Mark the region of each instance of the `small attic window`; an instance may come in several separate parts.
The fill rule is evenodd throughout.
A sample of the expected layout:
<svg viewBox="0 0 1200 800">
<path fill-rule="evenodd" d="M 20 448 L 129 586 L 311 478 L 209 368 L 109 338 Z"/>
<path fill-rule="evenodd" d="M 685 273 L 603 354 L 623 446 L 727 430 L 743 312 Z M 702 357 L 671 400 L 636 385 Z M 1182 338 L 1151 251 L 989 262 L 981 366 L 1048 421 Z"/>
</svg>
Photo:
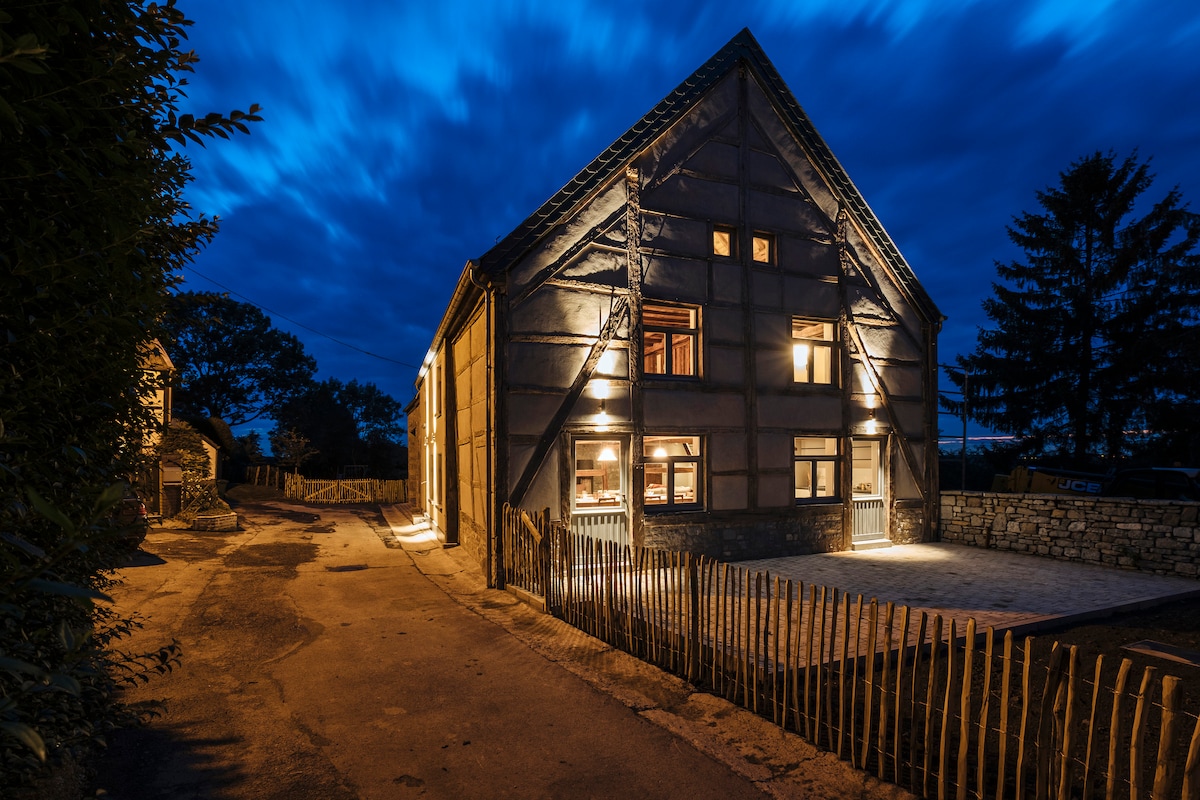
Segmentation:
<svg viewBox="0 0 1200 800">
<path fill-rule="evenodd" d="M 752 253 L 754 262 L 770 264 L 774 262 L 774 237 L 768 234 L 762 233 L 754 233 L 752 240 Z"/>
<path fill-rule="evenodd" d="M 727 226 L 714 225 L 712 235 L 712 253 L 714 256 L 727 257 L 733 257 L 735 249 L 736 232 L 734 228 Z"/>
</svg>

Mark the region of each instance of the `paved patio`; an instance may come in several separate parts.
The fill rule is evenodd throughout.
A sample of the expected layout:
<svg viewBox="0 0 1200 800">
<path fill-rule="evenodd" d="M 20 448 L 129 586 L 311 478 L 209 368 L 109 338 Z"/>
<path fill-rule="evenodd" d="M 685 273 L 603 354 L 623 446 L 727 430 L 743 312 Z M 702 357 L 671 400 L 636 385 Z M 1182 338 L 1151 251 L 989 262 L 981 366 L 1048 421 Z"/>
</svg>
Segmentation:
<svg viewBox="0 0 1200 800">
<path fill-rule="evenodd" d="M 944 543 L 927 543 L 868 550 L 737 562 L 737 566 L 819 586 L 831 587 L 883 603 L 890 602 L 954 619 L 961 632 L 969 618 L 975 618 L 979 631 L 991 626 L 998 632 L 1009 630 L 1022 634 L 1064 623 L 1105 616 L 1117 611 L 1151 606 L 1173 600 L 1200 595 L 1200 581 L 1068 562 L 1036 556 Z"/>
</svg>

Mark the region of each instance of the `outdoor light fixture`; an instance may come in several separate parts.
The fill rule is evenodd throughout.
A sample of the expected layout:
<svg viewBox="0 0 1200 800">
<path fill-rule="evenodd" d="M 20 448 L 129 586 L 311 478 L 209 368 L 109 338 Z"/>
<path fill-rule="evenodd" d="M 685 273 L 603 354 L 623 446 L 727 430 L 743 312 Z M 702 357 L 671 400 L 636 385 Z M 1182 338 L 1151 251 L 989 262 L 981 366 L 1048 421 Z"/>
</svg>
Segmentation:
<svg viewBox="0 0 1200 800">
<path fill-rule="evenodd" d="M 597 458 L 598 461 L 605 462 L 614 462 L 618 460 L 617 456 L 612 448 L 607 446 L 602 449 Z"/>
<path fill-rule="evenodd" d="M 657 447 L 653 453 L 653 458 L 667 458 L 668 454 L 664 447 Z"/>
</svg>

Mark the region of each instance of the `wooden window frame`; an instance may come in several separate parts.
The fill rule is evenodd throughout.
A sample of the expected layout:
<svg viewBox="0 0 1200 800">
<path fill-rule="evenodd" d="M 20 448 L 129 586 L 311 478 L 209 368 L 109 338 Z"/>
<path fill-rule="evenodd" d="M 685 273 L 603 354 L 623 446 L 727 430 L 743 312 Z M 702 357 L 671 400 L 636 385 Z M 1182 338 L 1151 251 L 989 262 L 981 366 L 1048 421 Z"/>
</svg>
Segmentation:
<svg viewBox="0 0 1200 800">
<path fill-rule="evenodd" d="M 841 471 L 843 467 L 842 458 L 843 445 L 840 437 L 822 435 L 794 435 L 793 440 L 793 492 L 795 492 L 799 470 L 805 465 L 809 480 L 809 485 L 814 489 L 818 485 L 817 476 L 818 464 L 830 464 L 833 470 L 831 479 L 832 493 L 827 495 L 804 497 L 795 497 L 795 505 L 805 505 L 842 502 L 840 482 Z M 810 454 L 797 452 L 800 439 L 821 439 L 835 442 L 834 454 Z"/>
<path fill-rule="evenodd" d="M 705 441 L 703 435 L 651 433 L 643 436 L 643 472 L 645 479 L 641 501 L 644 514 L 651 515 L 674 512 L 701 511 L 705 509 L 704 491 L 706 478 L 704 468 Z M 694 439 L 698 452 L 679 455 L 654 456 L 651 447 L 662 440 Z M 676 479 L 677 465 L 694 465 L 694 497 L 691 503 L 677 500 Z M 652 484 L 663 488 L 663 503 L 648 503 L 645 498 L 651 493 L 650 473 L 661 464 L 666 484 Z M 651 450 L 651 455 L 644 454 Z"/>
<path fill-rule="evenodd" d="M 700 306 L 670 304 L 647 300 L 643 304 L 643 329 L 641 355 L 643 376 L 649 378 L 663 378 L 683 380 L 700 380 Z M 661 334 L 663 338 L 663 371 L 653 371 L 647 367 L 648 350 L 647 345 L 647 334 Z M 650 311 L 651 315 L 657 310 L 664 312 L 688 312 L 691 316 L 691 322 L 689 326 L 657 324 L 645 312 Z M 690 339 L 690 372 L 680 372 L 676 363 L 675 351 L 677 342 L 681 338 Z"/>
<path fill-rule="evenodd" d="M 792 335 L 791 334 L 793 372 L 792 383 L 798 385 L 823 386 L 836 387 L 840 386 L 839 363 L 840 348 L 837 339 L 837 321 L 831 320 L 793 315 L 791 319 Z M 797 328 L 801 325 L 817 325 L 830 326 L 830 339 L 819 339 L 797 335 Z M 829 381 L 815 381 L 815 368 L 817 353 L 822 351 L 826 352 L 829 368 Z M 799 377 L 800 370 L 797 364 L 797 348 L 801 346 L 807 346 L 804 373 L 805 377 Z"/>
</svg>

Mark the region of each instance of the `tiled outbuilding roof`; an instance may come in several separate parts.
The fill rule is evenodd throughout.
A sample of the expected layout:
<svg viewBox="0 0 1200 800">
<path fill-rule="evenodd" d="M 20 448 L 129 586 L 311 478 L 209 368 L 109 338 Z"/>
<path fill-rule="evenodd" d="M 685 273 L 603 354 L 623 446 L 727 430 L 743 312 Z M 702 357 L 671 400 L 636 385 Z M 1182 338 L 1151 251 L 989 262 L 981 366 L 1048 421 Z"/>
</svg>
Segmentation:
<svg viewBox="0 0 1200 800">
<path fill-rule="evenodd" d="M 717 82 L 743 62 L 749 67 L 835 195 L 858 222 L 923 315 L 934 323 L 943 317 L 842 166 L 817 131 L 748 28 L 741 31 L 529 217 L 477 261 L 482 270 L 496 276 L 531 249 L 549 230 L 563 222 L 615 175 L 619 174 L 646 148 L 694 106 Z"/>
</svg>

